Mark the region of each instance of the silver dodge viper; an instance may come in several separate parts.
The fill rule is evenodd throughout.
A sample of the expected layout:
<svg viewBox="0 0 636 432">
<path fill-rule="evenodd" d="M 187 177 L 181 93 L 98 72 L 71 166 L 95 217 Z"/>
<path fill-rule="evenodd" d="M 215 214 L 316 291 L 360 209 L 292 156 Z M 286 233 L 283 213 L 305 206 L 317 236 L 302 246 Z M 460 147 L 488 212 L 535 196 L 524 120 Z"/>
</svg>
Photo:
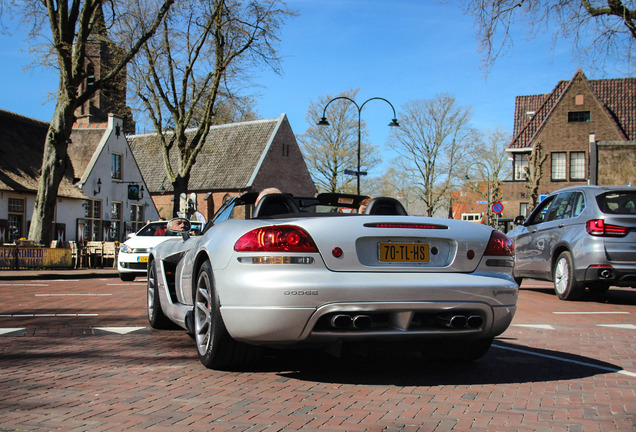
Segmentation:
<svg viewBox="0 0 636 432">
<path fill-rule="evenodd" d="M 182 234 L 165 241 L 151 251 L 148 264 L 147 301 L 149 323 L 156 329 L 182 327 L 194 338 L 201 364 L 213 369 L 230 369 L 246 366 L 258 359 L 261 348 L 307 345 L 324 347 L 369 341 L 402 341 L 434 359 L 455 360 L 473 360 L 485 355 L 495 337 L 505 331 L 514 316 L 519 289 L 512 276 L 514 248 L 509 238 L 501 232 L 480 224 L 446 219 L 409 216 L 399 201 L 388 197 L 373 198 L 361 211 L 362 195 L 322 194 L 312 198 L 299 198 L 284 194 L 269 194 L 257 202 L 255 192 L 231 199 L 219 209 L 200 235 L 191 235 L 187 226 L 181 225 Z"/>
</svg>

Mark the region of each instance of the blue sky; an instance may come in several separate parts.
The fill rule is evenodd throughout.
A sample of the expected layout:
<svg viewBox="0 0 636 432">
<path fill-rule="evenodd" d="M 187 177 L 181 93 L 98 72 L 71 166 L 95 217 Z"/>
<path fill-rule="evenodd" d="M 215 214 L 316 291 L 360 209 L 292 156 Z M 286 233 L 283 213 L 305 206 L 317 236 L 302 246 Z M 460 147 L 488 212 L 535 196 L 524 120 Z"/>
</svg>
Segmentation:
<svg viewBox="0 0 636 432">
<path fill-rule="evenodd" d="M 481 57 L 475 37 L 472 17 L 463 14 L 455 1 L 442 4 L 432 0 L 288 0 L 288 6 L 301 14 L 283 26 L 279 51 L 283 57 L 282 76 L 263 70 L 254 73 L 255 92 L 259 94 L 256 110 L 262 118 L 273 118 L 286 113 L 296 134 L 304 133 L 309 125 L 305 118 L 310 102 L 328 94 L 335 96 L 346 89 L 359 88 L 358 99 L 359 104 L 372 97 L 388 98 L 399 113 L 401 105 L 411 100 L 431 98 L 440 93 L 452 93 L 460 105 L 472 106 L 474 126 L 485 131 L 499 126 L 512 133 L 515 96 L 550 92 L 559 80 L 569 80 L 580 66 L 571 59 L 569 41 L 562 41 L 554 47 L 550 35 L 528 41 L 525 28 L 515 34 L 515 44 L 505 57 L 500 58 L 485 78 L 481 69 Z M 55 103 L 47 98 L 47 92 L 56 92 L 57 78 L 53 72 L 41 69 L 23 70 L 33 59 L 24 49 L 22 34 L 0 36 L 0 74 L 2 85 L 0 93 L 0 108 L 45 121 L 50 121 Z M 368 124 L 369 140 L 384 149 L 389 132 L 388 123 L 392 117 L 391 107 L 380 101 L 372 101 L 363 108 L 362 119 Z M 600 76 L 584 69 L 589 79 L 622 77 L 616 69 Z"/>
</svg>

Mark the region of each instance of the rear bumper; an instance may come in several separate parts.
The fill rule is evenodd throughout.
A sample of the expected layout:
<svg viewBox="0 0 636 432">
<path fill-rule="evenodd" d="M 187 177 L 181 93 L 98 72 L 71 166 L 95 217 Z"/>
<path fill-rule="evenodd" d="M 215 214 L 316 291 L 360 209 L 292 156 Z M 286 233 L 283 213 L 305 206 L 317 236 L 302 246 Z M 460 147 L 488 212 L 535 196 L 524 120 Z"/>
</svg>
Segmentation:
<svg viewBox="0 0 636 432">
<path fill-rule="evenodd" d="M 282 274 L 270 268 L 265 272 L 216 271 L 215 284 L 221 300 L 221 313 L 228 332 L 234 339 L 254 344 L 284 344 L 345 339 L 382 339 L 395 340 L 418 337 L 493 337 L 503 332 L 510 324 L 515 313 L 518 296 L 518 287 L 511 276 L 499 274 L 415 273 L 358 273 L 319 271 L 286 271 Z M 338 328 L 330 325 L 333 316 L 342 314 L 354 317 L 361 315 L 371 323 L 364 328 Z M 455 328 L 444 325 L 444 318 L 457 314 L 467 317 L 479 316 L 480 325 Z"/>
<path fill-rule="evenodd" d="M 467 337 L 482 338 L 493 337 L 504 332 L 510 324 L 516 311 L 516 306 L 500 306 L 494 307 L 481 303 L 425 302 L 412 302 L 408 303 L 337 303 L 326 305 L 317 309 L 303 308 L 249 307 L 222 307 L 221 311 L 225 325 L 234 339 L 253 344 L 291 344 L 305 342 L 328 342 L 340 340 L 402 340 L 412 338 Z M 369 317 L 370 326 L 362 328 L 338 328 L 330 326 L 333 317 L 344 315 L 354 317 Z M 446 325 L 444 317 L 457 316 L 480 317 L 480 325 L 455 328 Z"/>
<path fill-rule="evenodd" d="M 632 287 L 636 287 L 636 265 L 633 263 L 629 263 L 621 264 L 613 263 L 599 267 L 589 267 L 585 270 L 584 279 L 585 283 L 606 283 L 613 286 Z"/>
</svg>

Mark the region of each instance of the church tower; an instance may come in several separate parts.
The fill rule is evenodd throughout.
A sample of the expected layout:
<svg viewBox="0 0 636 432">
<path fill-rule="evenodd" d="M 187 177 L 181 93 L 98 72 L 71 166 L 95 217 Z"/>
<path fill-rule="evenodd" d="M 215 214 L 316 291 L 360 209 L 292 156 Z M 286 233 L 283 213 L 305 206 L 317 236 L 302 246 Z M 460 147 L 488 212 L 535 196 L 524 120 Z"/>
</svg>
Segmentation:
<svg viewBox="0 0 636 432">
<path fill-rule="evenodd" d="M 130 107 L 126 103 L 126 96 L 127 76 L 125 68 L 114 81 L 102 88 L 97 90 L 91 98 L 76 110 L 77 124 L 81 125 L 107 122 L 110 113 L 122 118 L 124 122 L 124 133 L 129 134 L 135 134 L 135 125 Z M 95 15 L 95 23 L 86 44 L 86 55 L 84 69 L 86 73 L 86 77 L 82 85 L 81 91 L 85 91 L 110 70 L 123 53 L 108 37 L 102 8 L 100 5 Z"/>
</svg>

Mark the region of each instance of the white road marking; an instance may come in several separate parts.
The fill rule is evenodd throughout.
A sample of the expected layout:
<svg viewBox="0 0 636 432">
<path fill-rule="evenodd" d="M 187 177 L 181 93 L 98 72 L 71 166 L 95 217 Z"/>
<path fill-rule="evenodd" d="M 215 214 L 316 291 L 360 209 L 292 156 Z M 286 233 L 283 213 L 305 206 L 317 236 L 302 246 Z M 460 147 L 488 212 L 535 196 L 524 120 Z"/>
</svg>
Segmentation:
<svg viewBox="0 0 636 432">
<path fill-rule="evenodd" d="M 8 334 L 16 332 L 22 331 L 26 332 L 26 328 L 0 328 L 0 335 Z"/>
<path fill-rule="evenodd" d="M 551 325 L 539 324 L 512 324 L 512 326 L 530 328 L 542 329 L 549 330 L 553 330 L 557 329 L 555 327 Z"/>
<path fill-rule="evenodd" d="M 0 314 L 0 318 L 23 318 L 44 317 L 88 317 L 99 316 L 99 314 L 84 313 L 66 314 L 50 313 L 52 314 Z"/>
<path fill-rule="evenodd" d="M 55 293 L 49 294 L 43 293 L 41 294 L 35 294 L 36 297 L 56 297 L 77 296 L 112 296 L 112 293 L 94 293 L 96 294 L 88 293 L 83 294 L 81 293 L 75 293 L 77 294 L 69 293 L 65 294 L 61 293 Z"/>
<path fill-rule="evenodd" d="M 597 324 L 597 326 L 602 327 L 615 328 L 619 329 L 623 329 L 636 330 L 636 325 L 632 324 Z"/>
<path fill-rule="evenodd" d="M 636 373 L 624 370 L 625 369 L 612 368 L 600 365 L 574 360 L 536 352 L 527 350 L 493 344 L 492 346 L 498 348 L 502 349 L 521 353 L 550 359 L 584 366 L 594 368 L 605 371 L 615 373 L 626 375 L 632 377 L 636 377 Z"/>
<path fill-rule="evenodd" d="M 94 327 L 93 330 L 96 330 L 105 332 L 121 334 L 121 335 L 130 333 L 141 330 L 145 330 L 147 328 L 145 327 Z"/>
<path fill-rule="evenodd" d="M 553 312 L 553 314 L 568 315 L 593 315 L 612 314 L 630 314 L 630 312 L 622 311 L 590 311 L 588 312 Z"/>
</svg>

